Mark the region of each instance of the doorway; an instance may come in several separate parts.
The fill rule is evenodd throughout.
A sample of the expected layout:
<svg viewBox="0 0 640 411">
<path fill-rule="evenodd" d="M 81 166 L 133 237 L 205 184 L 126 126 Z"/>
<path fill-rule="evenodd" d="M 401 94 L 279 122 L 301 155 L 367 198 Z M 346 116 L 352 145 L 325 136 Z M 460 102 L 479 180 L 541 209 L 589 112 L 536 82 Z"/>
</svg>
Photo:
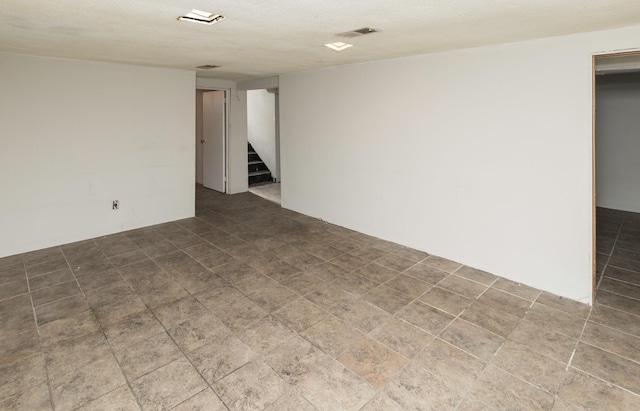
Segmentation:
<svg viewBox="0 0 640 411">
<path fill-rule="evenodd" d="M 279 95 L 277 87 L 272 89 L 253 89 L 247 91 L 247 119 L 248 143 L 248 179 L 249 191 L 254 194 L 273 202 L 280 204 L 281 200 L 280 182 L 281 184 L 280 163 L 279 112 Z"/>
<path fill-rule="evenodd" d="M 207 90 L 197 89 L 196 95 L 196 182 L 206 188 L 223 193 L 227 192 L 227 116 L 226 90 Z"/>
<path fill-rule="evenodd" d="M 640 291 L 640 187 L 637 182 L 640 178 L 640 86 L 640 51 L 593 56 L 593 211 L 593 302 L 622 301 L 633 302 Z"/>
</svg>

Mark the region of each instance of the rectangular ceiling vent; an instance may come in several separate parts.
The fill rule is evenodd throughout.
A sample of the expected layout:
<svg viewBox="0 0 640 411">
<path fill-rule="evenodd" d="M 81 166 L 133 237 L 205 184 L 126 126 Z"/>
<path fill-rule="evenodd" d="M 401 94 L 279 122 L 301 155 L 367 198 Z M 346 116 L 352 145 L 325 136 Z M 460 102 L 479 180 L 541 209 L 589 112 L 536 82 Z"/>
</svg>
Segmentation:
<svg viewBox="0 0 640 411">
<path fill-rule="evenodd" d="M 364 27 L 364 28 L 359 29 L 337 34 L 336 35 L 340 37 L 351 38 L 357 37 L 368 34 L 379 32 L 381 31 L 380 29 L 368 27 Z"/>
<path fill-rule="evenodd" d="M 180 16 L 176 19 L 183 21 L 186 21 L 203 24 L 210 25 L 214 24 L 225 19 L 225 16 L 204 11 L 193 9 L 192 11 L 182 16 Z"/>
</svg>

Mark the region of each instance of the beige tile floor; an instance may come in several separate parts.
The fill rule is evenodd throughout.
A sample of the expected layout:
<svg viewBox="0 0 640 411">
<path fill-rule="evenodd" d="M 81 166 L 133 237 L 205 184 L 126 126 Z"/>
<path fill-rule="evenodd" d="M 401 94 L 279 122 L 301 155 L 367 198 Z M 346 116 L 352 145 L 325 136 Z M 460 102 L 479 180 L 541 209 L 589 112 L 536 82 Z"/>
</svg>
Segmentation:
<svg viewBox="0 0 640 411">
<path fill-rule="evenodd" d="M 267 200 L 274 202 L 281 205 L 281 183 L 267 183 L 249 187 L 249 192 Z"/>
<path fill-rule="evenodd" d="M 196 218 L 0 259 L 0 409 L 5 410 L 348 410 L 579 410 L 640 410 L 640 217 L 613 211 L 599 210 L 598 226 L 599 242 L 599 302 L 592 308 L 449 261 L 290 212 L 250 194 L 226 196 L 198 188 Z"/>
</svg>

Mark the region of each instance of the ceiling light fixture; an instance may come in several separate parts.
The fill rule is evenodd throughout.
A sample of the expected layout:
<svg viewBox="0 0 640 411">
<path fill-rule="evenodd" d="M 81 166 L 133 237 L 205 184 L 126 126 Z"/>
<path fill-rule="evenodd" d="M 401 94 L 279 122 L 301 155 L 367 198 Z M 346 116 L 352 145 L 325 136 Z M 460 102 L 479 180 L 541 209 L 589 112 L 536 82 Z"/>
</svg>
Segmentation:
<svg viewBox="0 0 640 411">
<path fill-rule="evenodd" d="M 217 68 L 221 66 L 215 65 L 207 64 L 205 65 L 201 65 L 196 67 L 196 69 L 207 70 Z"/>
<path fill-rule="evenodd" d="M 352 44 L 341 42 L 335 42 L 333 43 L 325 44 L 324 46 L 333 50 L 338 51 L 342 51 L 353 46 Z"/>
<path fill-rule="evenodd" d="M 177 19 L 181 21 L 188 21 L 202 24 L 211 25 L 223 20 L 225 16 L 203 11 L 193 9 L 192 11 L 188 13 L 183 16 L 179 16 Z"/>
</svg>

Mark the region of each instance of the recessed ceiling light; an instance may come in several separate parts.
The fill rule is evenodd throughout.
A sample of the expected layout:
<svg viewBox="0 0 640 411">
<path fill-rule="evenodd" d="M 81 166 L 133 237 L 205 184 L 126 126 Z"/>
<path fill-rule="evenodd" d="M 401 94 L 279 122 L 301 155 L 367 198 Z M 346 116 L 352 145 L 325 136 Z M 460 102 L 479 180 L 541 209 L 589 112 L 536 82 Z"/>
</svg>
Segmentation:
<svg viewBox="0 0 640 411">
<path fill-rule="evenodd" d="M 342 42 L 335 42 L 333 43 L 325 44 L 324 46 L 328 48 L 332 49 L 336 51 L 342 51 L 353 46 L 354 45 Z"/>
<path fill-rule="evenodd" d="M 180 16 L 176 19 L 183 21 L 188 21 L 196 23 L 211 25 L 225 19 L 225 16 L 203 11 L 193 9 L 192 11 L 188 13 L 183 16 Z"/>
</svg>

